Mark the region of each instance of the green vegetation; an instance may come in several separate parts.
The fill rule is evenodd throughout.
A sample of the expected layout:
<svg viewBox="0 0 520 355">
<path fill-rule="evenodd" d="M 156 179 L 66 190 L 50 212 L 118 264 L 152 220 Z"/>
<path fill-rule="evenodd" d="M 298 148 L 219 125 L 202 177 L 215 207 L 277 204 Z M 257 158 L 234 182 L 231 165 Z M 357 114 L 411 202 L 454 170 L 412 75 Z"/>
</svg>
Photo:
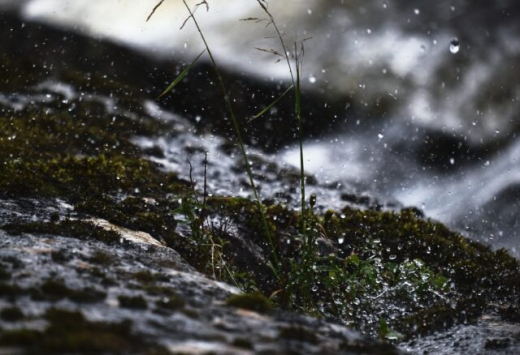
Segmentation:
<svg viewBox="0 0 520 355">
<path fill-rule="evenodd" d="M 181 298 L 178 296 L 173 295 L 173 296 L 162 298 L 155 303 L 156 307 L 161 310 L 167 310 L 171 311 L 181 309 L 185 306 L 185 301 Z"/>
<path fill-rule="evenodd" d="M 119 242 L 120 238 L 119 234 L 113 231 L 108 231 L 100 227 L 95 226 L 94 223 L 67 219 L 57 223 L 49 222 L 10 223 L 2 226 L 2 229 L 14 235 L 20 235 L 24 233 L 45 234 L 64 236 L 76 238 L 82 240 L 97 240 L 109 244 Z"/>
<path fill-rule="evenodd" d="M 7 307 L 9 308 L 5 308 L 0 311 L 0 318 L 5 321 L 10 322 L 15 322 L 23 320 L 25 317 L 24 313 L 17 307 Z"/>
<path fill-rule="evenodd" d="M 245 294 L 233 295 L 227 299 L 226 304 L 229 306 L 250 310 L 261 313 L 268 313 L 273 311 L 273 303 L 260 293 L 251 293 L 249 294 Z"/>
<path fill-rule="evenodd" d="M 147 309 L 148 305 L 145 299 L 141 296 L 128 296 L 122 295 L 118 297 L 119 305 L 124 308 L 137 309 Z"/>
<path fill-rule="evenodd" d="M 293 340 L 305 342 L 314 343 L 312 344 L 318 343 L 318 339 L 316 335 L 310 331 L 304 328 L 300 327 L 288 327 L 280 329 L 279 337 L 289 340 Z"/>
<path fill-rule="evenodd" d="M 133 334 L 131 330 L 131 323 L 127 321 L 119 323 L 108 323 L 90 322 L 79 312 L 74 312 L 58 309 L 48 309 L 44 316 L 48 324 L 47 328 L 43 331 L 27 329 L 17 329 L 0 331 L 0 346 L 22 347 L 30 353 L 39 354 L 72 353 L 123 353 L 136 352 L 146 354 L 168 354 L 167 350 L 155 344 L 141 335 Z"/>
</svg>

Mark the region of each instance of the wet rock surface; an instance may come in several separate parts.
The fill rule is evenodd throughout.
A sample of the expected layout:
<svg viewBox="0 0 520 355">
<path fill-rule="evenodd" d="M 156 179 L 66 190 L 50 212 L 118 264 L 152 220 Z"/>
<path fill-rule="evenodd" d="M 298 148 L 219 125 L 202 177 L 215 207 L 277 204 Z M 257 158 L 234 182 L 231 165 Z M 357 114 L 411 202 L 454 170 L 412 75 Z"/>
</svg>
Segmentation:
<svg viewBox="0 0 520 355">
<path fill-rule="evenodd" d="M 0 287 L 0 348 L 13 350 L 22 349 L 37 353 L 106 351 L 154 354 L 170 353 L 207 353 L 211 352 L 241 354 L 258 353 L 326 353 L 399 354 L 392 346 L 368 339 L 357 333 L 337 324 L 276 310 L 264 314 L 226 305 L 226 299 L 241 291 L 235 287 L 210 279 L 194 270 L 171 248 L 127 241 L 123 237 L 109 244 L 94 240 L 80 240 L 64 235 L 22 233 L 14 235 L 0 230 L 0 264 L 2 273 Z M 15 211 L 18 219 L 43 221 L 49 213 L 63 212 L 64 208 L 49 202 L 36 204 L 0 201 L 2 212 Z M 69 323 L 71 327 L 61 329 L 56 325 Z M 97 334 L 105 339 L 84 339 Z"/>
</svg>

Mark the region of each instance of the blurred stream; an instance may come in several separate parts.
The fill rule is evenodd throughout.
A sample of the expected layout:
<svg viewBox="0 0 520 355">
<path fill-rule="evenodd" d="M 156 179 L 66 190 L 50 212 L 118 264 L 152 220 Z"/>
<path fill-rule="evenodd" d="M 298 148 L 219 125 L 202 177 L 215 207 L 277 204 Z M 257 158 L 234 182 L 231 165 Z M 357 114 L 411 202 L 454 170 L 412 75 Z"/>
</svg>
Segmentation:
<svg viewBox="0 0 520 355">
<path fill-rule="evenodd" d="M 429 217 L 437 219 L 462 232 L 498 247 L 508 247 L 517 257 L 520 252 L 518 216 L 520 212 L 520 140 L 517 136 L 520 128 L 520 4 L 512 0 L 489 1 L 365 0 L 270 0 L 269 6 L 289 42 L 307 37 L 304 67 L 304 89 L 322 96 L 325 109 L 328 99 L 345 100 L 345 109 L 341 112 L 324 111 L 323 121 L 335 125 L 334 134 L 310 138 L 305 145 L 307 170 L 324 183 L 355 186 L 358 192 L 395 199 L 407 206 L 417 206 Z M 148 23 L 144 21 L 157 1 L 106 0 L 102 1 L 74 0 L 1 0 L 0 8 L 19 11 L 28 19 L 50 23 L 101 38 L 108 38 L 139 49 L 153 56 L 178 58 L 190 61 L 203 47 L 191 22 L 179 31 L 187 13 L 181 1 L 167 0 Z M 273 29 L 264 22 L 238 21 L 244 18 L 264 18 L 256 1 L 209 1 L 210 11 L 200 8 L 197 16 L 219 61 L 228 68 L 260 78 L 270 78 L 276 82 L 289 83 L 288 68 L 274 57 L 254 48 L 280 48 L 273 38 Z M 298 148 L 290 146 L 276 153 L 273 159 L 298 166 Z M 353 116 L 349 110 L 350 104 L 366 108 L 367 116 Z"/>
</svg>

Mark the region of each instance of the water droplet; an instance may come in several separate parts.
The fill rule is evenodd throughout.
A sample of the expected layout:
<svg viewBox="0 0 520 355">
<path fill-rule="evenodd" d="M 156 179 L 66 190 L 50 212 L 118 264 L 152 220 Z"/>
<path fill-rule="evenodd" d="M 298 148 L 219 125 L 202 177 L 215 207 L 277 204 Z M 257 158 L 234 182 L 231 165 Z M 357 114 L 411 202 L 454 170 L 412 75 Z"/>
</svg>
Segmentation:
<svg viewBox="0 0 520 355">
<path fill-rule="evenodd" d="M 338 239 L 338 243 L 341 244 L 343 244 L 345 239 L 344 237 L 339 237 Z"/>
<path fill-rule="evenodd" d="M 309 77 L 309 82 L 311 83 L 315 83 L 316 82 L 316 78 L 314 76 L 310 76 L 312 77 Z"/>
<path fill-rule="evenodd" d="M 450 158 L 450 160 L 449 160 L 451 165 L 454 165 L 455 161 L 455 159 L 454 158 Z"/>
<path fill-rule="evenodd" d="M 197 116 L 196 115 L 195 120 L 197 123 L 201 121 L 201 116 Z"/>
<path fill-rule="evenodd" d="M 310 9 L 308 9 L 307 12 L 310 16 L 312 14 L 312 10 Z"/>
<path fill-rule="evenodd" d="M 378 137 L 379 139 L 383 139 L 384 137 L 384 135 L 380 133 L 379 132 Z"/>
<path fill-rule="evenodd" d="M 420 14 L 420 10 L 416 8 L 415 10 L 414 8 L 414 13 L 415 15 L 419 15 Z"/>
<path fill-rule="evenodd" d="M 391 260 L 395 260 L 397 257 L 397 256 L 393 254 L 389 256 L 390 261 Z"/>
<path fill-rule="evenodd" d="M 371 34 L 372 32 L 372 30 L 371 29 L 367 29 L 367 34 Z"/>
<path fill-rule="evenodd" d="M 449 48 L 451 53 L 455 54 L 459 52 L 460 48 L 460 43 L 458 39 L 456 38 L 455 38 L 451 40 Z"/>
</svg>

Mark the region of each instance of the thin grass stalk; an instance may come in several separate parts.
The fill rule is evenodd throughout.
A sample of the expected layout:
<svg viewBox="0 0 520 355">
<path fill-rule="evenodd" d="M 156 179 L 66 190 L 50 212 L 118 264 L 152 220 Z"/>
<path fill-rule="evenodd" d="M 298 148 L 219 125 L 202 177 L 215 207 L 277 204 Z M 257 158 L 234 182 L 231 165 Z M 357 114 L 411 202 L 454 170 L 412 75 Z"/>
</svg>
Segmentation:
<svg viewBox="0 0 520 355">
<path fill-rule="evenodd" d="M 286 60 L 289 70 L 293 86 L 295 86 L 295 82 L 291 64 L 290 63 L 290 59 L 288 53 L 288 51 L 282 36 L 281 32 L 278 27 L 274 19 L 274 18 L 267 8 L 262 2 L 262 0 L 257 0 L 258 4 L 262 7 L 263 11 L 267 14 L 270 20 L 270 23 L 274 25 L 272 26 L 274 27 L 283 49 Z"/>
<path fill-rule="evenodd" d="M 305 176 L 303 142 L 303 131 L 301 115 L 301 101 L 300 78 L 300 64 L 298 58 L 298 53 L 295 42 L 296 68 L 296 81 L 294 76 L 287 47 L 284 42 L 282 34 L 278 27 L 274 18 L 266 6 L 262 1 L 264 0 L 256 0 L 260 6 L 267 15 L 277 34 L 279 40 L 282 46 L 294 89 L 295 95 L 295 114 L 298 125 L 300 157 L 300 181 L 301 203 L 301 209 L 302 223 L 301 221 L 302 234 L 306 234 L 306 217 Z"/>
<path fill-rule="evenodd" d="M 296 74 L 295 97 L 295 110 L 296 118 L 298 122 L 299 138 L 300 160 L 300 179 L 301 201 L 302 228 L 302 232 L 305 236 L 306 232 L 306 220 L 305 195 L 305 173 L 304 162 L 303 139 L 303 131 L 301 115 L 301 102 L 300 79 L 300 64 L 298 58 L 298 54 L 295 42 L 296 64 Z"/>
<path fill-rule="evenodd" d="M 189 13 L 195 25 L 204 44 L 216 73 L 222 91 L 224 95 L 224 99 L 228 110 L 231 117 L 244 162 L 246 166 L 246 170 L 253 192 L 256 202 L 258 210 L 260 214 L 267 238 L 270 245 L 274 264 L 273 269 L 277 278 L 278 278 L 278 269 L 279 265 L 275 245 L 272 238 L 267 221 L 254 180 L 252 171 L 249 162 L 240 130 L 238 122 L 234 113 L 227 89 L 220 72 L 219 68 L 202 31 L 192 11 L 186 2 L 186 0 L 182 0 Z"/>
</svg>

